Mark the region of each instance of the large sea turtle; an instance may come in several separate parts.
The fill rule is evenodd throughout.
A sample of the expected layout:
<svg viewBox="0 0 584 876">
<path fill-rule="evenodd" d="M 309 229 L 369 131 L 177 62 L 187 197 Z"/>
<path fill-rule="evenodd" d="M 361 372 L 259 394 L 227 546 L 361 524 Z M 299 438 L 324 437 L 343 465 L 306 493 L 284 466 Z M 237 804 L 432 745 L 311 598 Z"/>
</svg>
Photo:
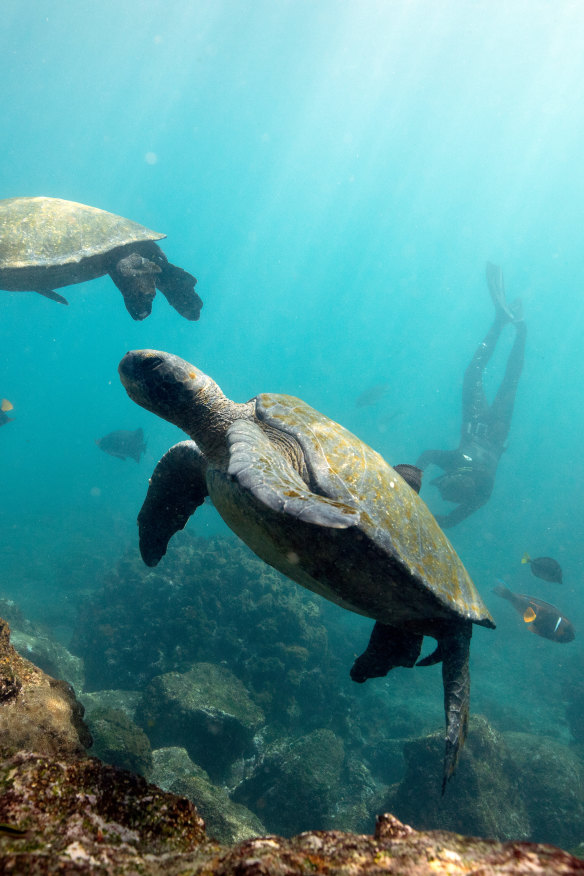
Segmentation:
<svg viewBox="0 0 584 876">
<path fill-rule="evenodd" d="M 198 320 L 202 302 L 194 290 L 196 280 L 192 275 L 170 263 L 155 241 L 167 236 L 151 230 L 130 220 L 96 208 L 65 200 L 45 197 L 18 197 L 0 201 L 0 289 L 8 291 L 33 291 L 66 305 L 68 301 L 53 289 L 91 280 L 108 273 L 122 293 L 127 310 L 136 321 L 149 316 L 157 287 L 180 314 L 190 320 Z"/>
<path fill-rule="evenodd" d="M 212 379 L 178 356 L 152 350 L 130 351 L 121 361 L 118 372 L 129 396 L 138 404 L 182 429 L 193 439 L 173 445 L 156 466 L 138 519 L 141 555 L 147 564 L 154 567 L 165 553 L 168 543 L 208 494 L 225 522 L 259 557 L 295 581 L 343 607 L 376 620 L 369 644 L 350 670 L 355 682 L 384 675 L 395 666 L 413 666 L 418 660 L 424 635 L 436 638 L 437 649 L 417 665 L 428 665 L 442 661 L 446 720 L 446 744 L 442 790 L 455 768 L 468 723 L 470 684 L 468 660 L 472 623 L 494 628 L 491 617 L 455 551 L 418 494 L 421 473 L 412 466 L 390 467 L 383 458 L 350 432 L 295 397 L 266 392 L 241 405 L 228 399 Z"/>
</svg>

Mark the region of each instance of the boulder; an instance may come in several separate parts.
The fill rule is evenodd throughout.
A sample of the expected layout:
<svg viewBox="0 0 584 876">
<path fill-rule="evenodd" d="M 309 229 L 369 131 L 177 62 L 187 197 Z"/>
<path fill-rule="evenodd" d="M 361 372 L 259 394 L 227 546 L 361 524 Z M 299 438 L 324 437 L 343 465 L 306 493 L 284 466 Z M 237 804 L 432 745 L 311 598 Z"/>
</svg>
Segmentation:
<svg viewBox="0 0 584 876">
<path fill-rule="evenodd" d="M 155 677 L 147 687 L 136 712 L 136 720 L 144 729 L 154 747 L 180 746 L 186 748 L 190 758 L 210 775 L 213 781 L 221 781 L 234 761 L 243 756 L 252 754 L 254 750 L 254 735 L 265 720 L 262 711 L 250 698 L 241 681 L 224 666 L 208 663 L 197 663 L 187 673 L 174 672 Z"/>
<path fill-rule="evenodd" d="M 525 801 L 518 791 L 519 775 L 502 735 L 491 727 L 483 716 L 473 716 L 467 738 L 455 776 L 449 781 L 444 796 L 441 795 L 441 755 L 444 745 L 443 733 L 439 732 L 406 742 L 404 746 L 406 772 L 394 795 L 385 801 L 385 809 L 390 803 L 396 816 L 419 829 L 442 828 L 476 836 L 487 836 L 502 839 L 527 839 L 530 835 L 530 823 Z"/>
<path fill-rule="evenodd" d="M 83 720 L 84 708 L 77 700 L 73 690 L 67 682 L 52 678 L 17 652 L 10 643 L 10 630 L 6 621 L 0 618 L 0 756 L 7 757 L 21 750 L 33 750 L 39 753 L 57 757 L 78 757 L 84 755 L 92 740 L 88 729 Z"/>
<path fill-rule="evenodd" d="M 152 769 L 152 754 L 149 739 L 142 729 L 132 721 L 123 709 L 105 708 L 97 708 L 88 712 L 87 720 L 93 739 L 92 754 L 105 762 L 131 771 L 148 778 Z"/>
<path fill-rule="evenodd" d="M 261 821 L 250 811 L 240 804 L 232 802 L 225 788 L 213 784 L 205 771 L 191 761 L 185 749 L 177 747 L 158 749 L 153 752 L 154 767 L 151 778 L 159 787 L 190 799 L 196 806 L 197 810 L 204 820 L 207 833 L 210 837 L 224 844 L 234 844 L 249 838 L 265 834 L 266 830 Z"/>
<path fill-rule="evenodd" d="M 538 842 L 553 842 L 565 848 L 572 848 L 582 841 L 584 818 L 584 768 L 581 749 L 567 745 L 553 738 L 513 732 L 503 735 L 518 776 L 518 796 L 524 801 L 530 825 L 529 839 Z"/>
<path fill-rule="evenodd" d="M 12 628 L 11 641 L 14 648 L 24 657 L 51 676 L 65 680 L 73 687 L 78 696 L 83 689 L 84 679 L 83 661 L 69 652 L 64 646 L 48 635 L 35 634 Z"/>
<path fill-rule="evenodd" d="M 319 729 L 297 739 L 280 740 L 269 747 L 256 764 L 253 774 L 239 785 L 232 794 L 232 798 L 258 814 L 271 832 L 287 835 L 309 829 L 315 825 L 321 825 L 333 810 L 341 794 L 340 780 L 344 759 L 344 749 L 342 741 L 329 729 Z"/>
</svg>

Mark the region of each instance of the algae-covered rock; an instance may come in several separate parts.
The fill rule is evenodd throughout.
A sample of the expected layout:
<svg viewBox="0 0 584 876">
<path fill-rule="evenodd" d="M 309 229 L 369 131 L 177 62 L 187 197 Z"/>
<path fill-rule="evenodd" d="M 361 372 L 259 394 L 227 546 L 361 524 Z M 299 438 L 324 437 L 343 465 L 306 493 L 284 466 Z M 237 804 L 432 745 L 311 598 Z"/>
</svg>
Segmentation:
<svg viewBox="0 0 584 876">
<path fill-rule="evenodd" d="M 184 746 L 193 761 L 206 770 L 215 782 L 222 779 L 231 763 L 243 755 L 253 754 L 254 748 L 254 736 L 264 719 L 261 709 L 250 699 L 244 686 L 226 667 L 208 663 L 197 663 L 187 673 L 170 673 L 154 678 L 147 687 L 136 713 L 136 720 L 146 731 L 154 747 Z"/>
<path fill-rule="evenodd" d="M 563 744 L 556 739 L 515 732 L 503 734 L 518 776 L 518 795 L 525 803 L 530 825 L 529 839 L 538 842 L 552 842 L 565 848 L 571 848 L 579 843 L 583 834 L 584 814 L 584 763 L 577 748 Z"/>
<path fill-rule="evenodd" d="M 406 772 L 394 795 L 385 801 L 385 810 L 391 806 L 397 817 L 420 829 L 442 828 L 472 835 L 494 837 L 501 839 L 520 839 L 530 837 L 531 828 L 526 802 L 518 791 L 519 774 L 502 735 L 493 729 L 482 716 L 474 716 L 471 720 L 466 745 L 457 770 L 444 795 L 440 794 L 440 767 L 438 755 L 444 744 L 443 733 L 437 733 L 407 742 L 404 747 Z"/>
<path fill-rule="evenodd" d="M 241 783 L 231 796 L 234 800 L 243 804 L 260 816 L 270 831 L 287 835 L 323 824 L 340 796 L 339 784 L 344 760 L 343 742 L 328 729 L 320 729 L 294 740 L 279 741 L 270 747 L 259 760 L 252 775 Z"/>
<path fill-rule="evenodd" d="M 205 771 L 191 761 L 186 750 L 179 747 L 164 748 L 153 751 L 153 760 L 154 766 L 151 778 L 159 787 L 190 799 L 204 819 L 208 835 L 222 843 L 233 844 L 265 833 L 266 829 L 257 816 L 245 807 L 232 801 L 225 788 L 213 784 Z"/>
<path fill-rule="evenodd" d="M 48 635 L 38 635 L 13 629 L 11 636 L 11 643 L 20 654 L 52 677 L 65 680 L 72 686 L 78 695 L 82 690 L 84 683 L 83 661 L 69 652 L 65 647 Z"/>
<path fill-rule="evenodd" d="M 87 720 L 93 739 L 92 754 L 105 762 L 131 771 L 148 778 L 152 768 L 152 754 L 149 739 L 142 729 L 131 720 L 123 710 L 117 709 L 98 708 L 90 711 L 87 716 Z"/>
<path fill-rule="evenodd" d="M 477 874 L 487 876 L 583 876 L 584 862 L 557 848 L 526 843 L 506 843 L 470 838 L 444 831 L 417 832 L 389 814 L 378 817 L 374 836 L 328 831 L 311 831 L 287 840 L 274 835 L 252 838 L 233 846 L 220 846 L 207 840 L 203 823 L 192 803 L 147 784 L 144 779 L 91 758 L 65 762 L 33 754 L 22 754 L 0 763 L 0 822 L 11 829 L 0 831 L 0 866 L 3 873 L 51 876 L 70 874 L 138 876 L 305 876 L 324 872 L 330 876 L 378 876 L 382 873 L 398 876 L 423 876 Z"/>
<path fill-rule="evenodd" d="M 85 691 L 79 697 L 86 709 L 88 714 L 92 711 L 100 708 L 121 710 L 129 719 L 133 721 L 137 707 L 143 695 L 142 691 L 118 690 L 101 690 L 89 692 Z"/>
<path fill-rule="evenodd" d="M 469 736 L 457 772 L 443 798 L 436 785 L 438 772 L 433 760 L 443 744 L 442 734 L 434 734 L 405 744 L 406 774 L 395 792 L 384 800 L 383 809 L 391 808 L 399 818 L 421 829 L 444 828 L 467 834 L 505 839 L 524 839 L 534 842 L 552 842 L 567 848 L 575 847 L 581 839 L 584 820 L 584 766 L 575 749 L 554 739 L 526 733 L 500 733 L 492 728 L 482 716 L 471 718 Z"/>
<path fill-rule="evenodd" d="M 73 690 L 67 682 L 52 678 L 26 659 L 20 656 L 10 643 L 10 631 L 7 623 L 0 618 L 0 756 L 7 757 L 21 750 L 32 750 L 57 757 L 71 757 L 82 756 L 91 744 L 91 736 L 83 720 L 84 707 L 77 701 Z"/>
<path fill-rule="evenodd" d="M 204 825 L 191 802 L 164 792 L 132 773 L 104 764 L 94 757 L 65 761 L 30 753 L 21 753 L 0 763 L 0 821 L 22 834 L 2 835 L 0 841 L 4 872 L 25 873 L 81 872 L 102 873 L 127 872 L 116 865 L 140 855 L 182 852 L 195 848 L 205 840 Z"/>
</svg>

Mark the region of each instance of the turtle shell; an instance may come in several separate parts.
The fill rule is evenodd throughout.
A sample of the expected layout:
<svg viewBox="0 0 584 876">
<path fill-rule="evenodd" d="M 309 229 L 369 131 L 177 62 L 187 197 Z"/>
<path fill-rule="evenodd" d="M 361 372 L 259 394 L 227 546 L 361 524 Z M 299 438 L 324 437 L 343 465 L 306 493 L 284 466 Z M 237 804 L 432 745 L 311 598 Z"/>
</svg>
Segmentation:
<svg viewBox="0 0 584 876">
<path fill-rule="evenodd" d="M 79 279 L 89 279 L 104 272 L 103 257 L 114 250 L 132 244 L 163 239 L 165 235 L 154 231 L 130 220 L 96 208 L 67 200 L 43 197 L 0 199 L 0 280 L 3 288 L 12 288 L 16 291 L 30 289 L 27 280 L 34 277 L 33 283 L 37 281 L 35 274 L 38 270 L 53 271 L 55 276 L 51 281 L 61 279 L 63 285 L 72 282 L 64 272 L 84 263 L 96 262 L 95 271 L 88 267 L 87 274 Z"/>
<path fill-rule="evenodd" d="M 416 610 L 431 612 L 433 604 L 438 604 L 449 613 L 490 628 L 494 623 L 456 552 L 422 499 L 379 454 L 345 428 L 296 398 L 278 394 L 261 394 L 256 399 L 256 415 L 261 422 L 293 437 L 302 449 L 311 491 L 360 511 L 357 536 L 375 546 L 375 552 L 385 557 L 395 582 L 395 595 L 390 595 L 390 589 L 377 588 L 379 608 L 375 616 L 382 617 L 384 600 L 401 599 L 400 587 L 406 603 L 413 597 L 402 592 L 410 581 L 413 593 L 431 595 L 427 601 L 416 596 Z M 360 569 L 356 564 L 354 573 L 358 579 Z M 354 587 L 358 595 L 360 587 L 356 581 Z M 350 607 L 361 612 L 359 604 Z M 375 614 L 370 610 L 362 613 Z"/>
</svg>

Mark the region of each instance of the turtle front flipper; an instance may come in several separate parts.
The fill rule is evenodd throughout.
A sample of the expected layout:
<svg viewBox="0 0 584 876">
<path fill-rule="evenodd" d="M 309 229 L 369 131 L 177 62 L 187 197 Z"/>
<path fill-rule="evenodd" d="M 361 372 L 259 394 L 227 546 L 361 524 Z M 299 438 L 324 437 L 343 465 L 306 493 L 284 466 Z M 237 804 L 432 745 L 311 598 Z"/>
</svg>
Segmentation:
<svg viewBox="0 0 584 876">
<path fill-rule="evenodd" d="M 259 426 L 248 420 L 238 420 L 231 425 L 227 431 L 229 454 L 228 474 L 236 479 L 240 487 L 269 510 L 282 513 L 303 522 L 339 529 L 344 529 L 358 524 L 361 512 L 347 504 L 313 493 L 280 448 L 276 447 Z"/>
<path fill-rule="evenodd" d="M 174 445 L 159 461 L 152 475 L 146 497 L 138 517 L 140 553 L 147 566 L 155 566 L 166 553 L 169 540 L 174 534 L 185 526 L 189 518 L 202 503 L 208 494 L 205 475 L 206 462 L 195 442 L 188 440 Z"/>
<path fill-rule="evenodd" d="M 423 640 L 423 636 L 384 624 L 378 621 L 374 626 L 367 649 L 355 661 L 350 671 L 350 675 L 353 681 L 363 684 L 368 678 L 383 677 L 393 668 L 398 666 L 407 667 L 414 667 L 419 656 Z"/>
<path fill-rule="evenodd" d="M 448 781 L 455 771 L 460 753 L 464 744 L 468 728 L 470 695 L 470 679 L 469 664 L 470 642 L 472 634 L 472 623 L 465 621 L 449 624 L 449 629 L 439 636 L 437 649 L 432 654 L 420 661 L 416 665 L 432 665 L 442 660 L 442 672 L 444 691 L 444 703 L 446 722 L 445 751 L 442 789 L 443 795 Z"/>
<path fill-rule="evenodd" d="M 158 265 L 136 253 L 132 253 L 119 261 L 109 272 L 111 278 L 122 294 L 127 309 L 134 320 L 141 320 L 145 318 L 151 313 L 153 300 L 156 293 L 155 276 L 161 273 L 161 269 Z"/>
</svg>

